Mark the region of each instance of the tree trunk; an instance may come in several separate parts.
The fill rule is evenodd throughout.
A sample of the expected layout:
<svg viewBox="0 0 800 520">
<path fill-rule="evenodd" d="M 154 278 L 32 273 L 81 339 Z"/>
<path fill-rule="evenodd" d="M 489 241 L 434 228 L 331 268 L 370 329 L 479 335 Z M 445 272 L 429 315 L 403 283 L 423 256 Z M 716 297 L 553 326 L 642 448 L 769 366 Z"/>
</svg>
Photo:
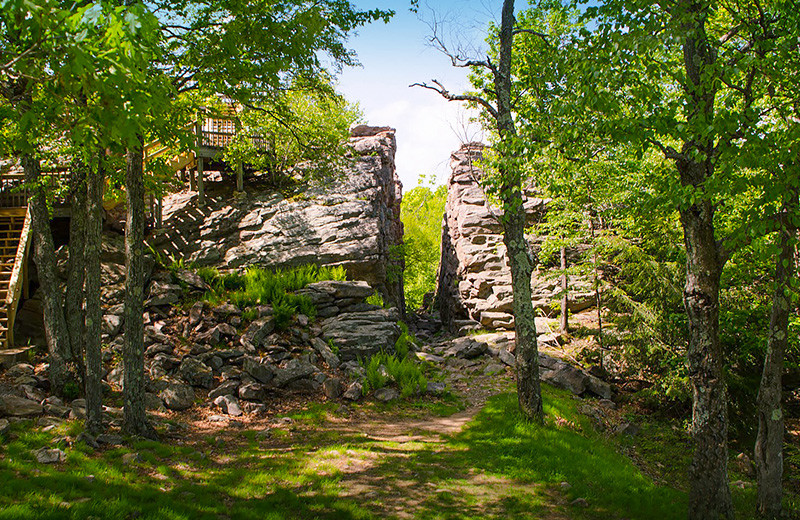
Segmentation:
<svg viewBox="0 0 800 520">
<path fill-rule="evenodd" d="M 568 318 L 569 312 L 568 307 L 569 303 L 567 267 L 566 258 L 566 248 L 562 245 L 560 249 L 560 267 L 562 272 L 561 279 L 562 298 L 561 299 L 560 334 L 564 335 L 568 334 Z"/>
<path fill-rule="evenodd" d="M 500 33 L 500 53 L 498 66 L 494 74 L 494 80 L 497 99 L 497 114 L 496 121 L 500 140 L 501 153 L 499 173 L 503 180 L 500 195 L 503 205 L 504 242 L 506 246 L 512 277 L 513 306 L 515 325 L 517 388 L 520 409 L 528 420 L 543 423 L 543 409 L 540 385 L 537 340 L 531 290 L 532 265 L 524 233 L 526 216 L 523 204 L 521 174 L 513 149 L 516 136 L 511 105 L 511 68 L 514 19 L 514 0 L 503 0 Z"/>
<path fill-rule="evenodd" d="M 684 294 L 684 302 L 689 321 L 688 366 L 693 392 L 692 435 L 694 453 L 689 472 L 690 490 L 689 518 L 700 520 L 732 518 L 733 514 L 727 471 L 728 441 L 727 395 L 723 372 L 723 354 L 719 339 L 719 290 L 722 265 L 714 232 L 712 203 L 703 199 L 681 212 L 687 256 L 687 276 Z"/>
<path fill-rule="evenodd" d="M 85 380 L 87 417 L 86 426 L 88 431 L 96 433 L 102 430 L 101 341 L 101 331 L 102 315 L 100 289 L 101 285 L 101 269 L 100 256 L 101 252 L 103 185 L 104 180 L 102 166 L 87 179 L 86 213 L 85 268 L 85 293 L 86 297 L 85 326 L 86 375 Z"/>
<path fill-rule="evenodd" d="M 791 279 L 794 274 L 794 248 L 791 232 L 784 229 L 780 231 L 780 252 L 777 259 L 773 300 L 767 349 L 758 396 L 758 409 L 759 429 L 754 449 L 758 487 L 758 510 L 764 517 L 772 519 L 779 518 L 782 513 L 782 489 L 784 426 L 781 399 L 784 356 L 788 343 L 788 326 L 790 310 L 790 299 L 788 295 Z"/>
<path fill-rule="evenodd" d="M 710 45 L 705 25 L 710 15 L 710 4 L 695 0 L 680 0 L 673 8 L 673 17 L 681 23 L 684 37 L 682 47 L 685 73 L 684 93 L 687 99 L 685 114 L 689 128 L 698 129 L 691 139 L 686 140 L 675 162 L 682 186 L 694 188 L 696 195 L 687 207 L 682 207 L 680 211 L 687 257 L 687 276 L 683 299 L 689 323 L 688 367 L 693 393 L 692 436 L 694 451 L 689 473 L 689 520 L 711 520 L 734 517 L 727 473 L 728 441 L 727 394 L 723 371 L 724 358 L 719 339 L 719 293 L 721 273 L 725 262 L 715 236 L 713 204 L 706 195 L 706 182 L 714 177 L 716 156 L 713 134 L 706 130 L 714 122 L 717 82 L 708 79 L 717 73 L 716 54 Z"/>
<path fill-rule="evenodd" d="M 84 255 L 86 224 L 86 165 L 81 161 L 75 160 L 73 164 L 72 178 L 70 180 L 70 195 L 72 210 L 70 225 L 68 268 L 68 275 L 66 289 L 65 317 L 70 338 L 70 362 L 76 365 L 76 373 L 85 376 L 85 369 L 83 361 L 84 319 L 84 304 L 85 300 L 84 291 Z"/>
<path fill-rule="evenodd" d="M 126 157 L 127 162 L 126 175 L 127 218 L 125 234 L 126 276 L 126 291 L 123 314 L 124 326 L 123 360 L 124 372 L 123 396 L 124 400 L 124 430 L 130 434 L 151 437 L 155 434 L 147 420 L 144 401 L 145 385 L 144 377 L 143 320 L 144 290 L 144 206 L 143 149 L 141 144 L 135 148 L 129 148 Z"/>
<path fill-rule="evenodd" d="M 51 230 L 45 190 L 40 184 L 40 162 L 27 153 L 21 157 L 26 182 L 29 186 L 29 196 L 28 205 L 31 217 L 31 226 L 35 245 L 34 256 L 39 276 L 42 295 L 44 328 L 48 346 L 49 376 L 52 391 L 57 394 L 61 394 L 68 379 L 66 360 L 69 356 L 70 342 L 64 312 L 60 283 L 58 279 L 54 244 Z"/>
</svg>

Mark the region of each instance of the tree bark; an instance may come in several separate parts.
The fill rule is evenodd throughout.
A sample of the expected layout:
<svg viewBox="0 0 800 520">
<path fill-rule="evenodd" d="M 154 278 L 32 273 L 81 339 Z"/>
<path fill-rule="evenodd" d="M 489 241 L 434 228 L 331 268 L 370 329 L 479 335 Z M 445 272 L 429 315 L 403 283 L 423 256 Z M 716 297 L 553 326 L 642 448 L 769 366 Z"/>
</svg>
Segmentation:
<svg viewBox="0 0 800 520">
<path fill-rule="evenodd" d="M 101 268 L 100 255 L 101 251 L 103 186 L 104 179 L 102 166 L 97 171 L 89 175 L 87 182 L 85 237 L 85 293 L 86 297 L 85 320 L 85 338 L 86 368 L 85 385 L 87 418 L 86 425 L 88 431 L 96 433 L 102 430 L 101 341 L 101 331 L 102 315 L 100 290 L 101 284 Z"/>
<path fill-rule="evenodd" d="M 75 364 L 77 368 L 76 373 L 85 376 L 85 369 L 83 360 L 84 320 L 84 304 L 85 300 L 84 289 L 84 255 L 86 224 L 86 165 L 81 161 L 75 160 L 73 164 L 72 177 L 70 181 L 70 194 L 72 210 L 70 225 L 68 272 L 66 290 L 65 317 L 70 338 L 70 362 Z"/>
<path fill-rule="evenodd" d="M 684 292 L 684 303 L 689 323 L 688 370 L 693 392 L 692 435 L 694 451 L 689 473 L 689 520 L 711 520 L 734 517 L 727 471 L 728 441 L 727 393 L 723 371 L 724 358 L 719 339 L 719 298 L 720 280 L 725 261 L 715 235 L 713 202 L 706 195 L 706 183 L 715 173 L 715 135 L 707 130 L 714 120 L 717 82 L 711 80 L 716 74 L 716 54 L 711 47 L 705 26 L 709 16 L 710 6 L 698 0 L 680 0 L 673 9 L 673 16 L 681 22 L 684 39 L 682 47 L 686 79 L 684 91 L 687 100 L 685 115 L 689 127 L 698 129 L 693 138 L 684 141 L 680 155 L 675 162 L 682 186 L 693 188 L 696 195 L 688 206 L 680 209 L 687 259 L 687 274 Z"/>
<path fill-rule="evenodd" d="M 784 354 L 788 345 L 788 328 L 790 309 L 790 299 L 788 295 L 791 279 L 794 274 L 794 245 L 790 231 L 782 228 L 779 239 L 780 251 L 777 259 L 773 300 L 767 349 L 758 396 L 758 410 L 759 428 L 754 450 L 758 488 L 757 506 L 759 513 L 766 518 L 775 519 L 782 516 L 782 490 L 784 423 L 781 400 Z"/>
<path fill-rule="evenodd" d="M 123 361 L 124 370 L 123 383 L 124 413 L 124 430 L 130 434 L 151 437 L 155 434 L 147 420 L 144 401 L 145 385 L 144 377 L 143 318 L 144 292 L 144 223 L 145 215 L 144 198 L 145 194 L 143 174 L 143 148 L 140 143 L 136 148 L 129 148 L 126 155 L 127 164 L 125 181 L 127 204 L 127 218 L 125 234 L 126 272 L 126 291 L 123 314 L 124 326 Z"/>
<path fill-rule="evenodd" d="M 689 321 L 688 367 L 693 393 L 692 432 L 694 453 L 690 469 L 689 518 L 699 520 L 732 518 L 733 514 L 727 469 L 728 443 L 727 393 L 723 372 L 723 354 L 719 339 L 719 290 L 722 265 L 714 232 L 712 203 L 708 201 L 700 201 L 681 212 L 687 255 L 687 276 L 684 294 L 684 302 Z"/>
<path fill-rule="evenodd" d="M 66 361 L 69 355 L 70 343 L 65 317 L 60 285 L 57 274 L 55 251 L 46 199 L 45 189 L 40 185 L 40 162 L 29 154 L 23 154 L 21 158 L 26 182 L 29 187 L 28 207 L 31 215 L 31 226 L 35 245 L 34 252 L 34 259 L 37 266 L 42 294 L 44 328 L 48 346 L 49 376 L 52 392 L 61 395 L 68 380 Z"/>
<path fill-rule="evenodd" d="M 562 245 L 560 249 L 560 267 L 562 271 L 561 280 L 561 287 L 562 291 L 561 304 L 560 329 L 560 333 L 564 335 L 568 334 L 568 319 L 569 311 L 568 307 L 569 303 L 568 284 L 568 276 L 566 270 L 567 266 L 566 259 L 566 248 Z"/>
<path fill-rule="evenodd" d="M 531 290 L 532 264 L 524 234 L 526 216 L 523 204 L 521 173 L 513 154 L 514 142 L 516 135 L 512 114 L 511 97 L 511 67 L 513 40 L 514 14 L 514 0 L 503 0 L 499 47 L 500 53 L 498 66 L 494 73 L 494 81 L 497 98 L 497 115 L 496 122 L 502 150 L 498 171 L 503 180 L 500 195 L 503 204 L 504 243 L 507 250 L 512 278 L 513 305 L 515 328 L 517 386 L 519 405 L 527 420 L 543 423 L 543 408 L 540 384 L 537 340 Z"/>
</svg>

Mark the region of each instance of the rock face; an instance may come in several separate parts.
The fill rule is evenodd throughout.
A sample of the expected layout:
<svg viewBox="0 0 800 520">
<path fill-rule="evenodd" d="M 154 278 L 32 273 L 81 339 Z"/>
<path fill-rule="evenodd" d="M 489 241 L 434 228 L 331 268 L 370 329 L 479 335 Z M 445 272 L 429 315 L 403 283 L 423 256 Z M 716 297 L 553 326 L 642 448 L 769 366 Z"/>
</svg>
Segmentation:
<svg viewBox="0 0 800 520">
<path fill-rule="evenodd" d="M 164 199 L 164 232 L 151 236 L 150 243 L 154 248 L 196 264 L 235 268 L 250 265 L 277 268 L 309 263 L 345 266 L 351 279 L 367 281 L 391 305 L 404 309 L 402 277 L 403 262 L 397 253 L 403 234 L 400 212 L 402 186 L 396 174 L 394 160 L 396 147 L 394 130 L 390 128 L 361 126 L 354 129 L 350 144 L 353 150 L 353 161 L 330 182 L 311 188 L 299 197 L 288 199 L 279 193 L 251 190 L 243 194 L 209 192 L 206 207 L 197 208 L 195 192 L 180 192 Z"/>
<path fill-rule="evenodd" d="M 437 304 L 443 324 L 450 329 L 458 329 L 463 320 L 474 320 L 474 328 L 513 329 L 511 275 L 502 234 L 499 210 L 488 204 L 483 190 L 478 182 L 483 173 L 476 164 L 482 157 L 484 146 L 479 143 L 468 143 L 451 155 L 452 173 L 449 180 L 448 193 L 442 231 L 442 249 L 437 292 Z M 534 307 L 549 312 L 551 303 L 559 293 L 558 278 L 545 277 L 543 272 L 536 270 L 532 278 Z M 546 200 L 535 197 L 533 190 L 527 190 L 524 206 L 529 226 L 540 221 L 545 217 Z M 589 307 L 588 298 L 591 294 L 585 284 L 573 283 L 571 290 L 570 310 L 575 311 Z M 529 237 L 533 259 L 537 257 L 536 237 Z"/>
</svg>

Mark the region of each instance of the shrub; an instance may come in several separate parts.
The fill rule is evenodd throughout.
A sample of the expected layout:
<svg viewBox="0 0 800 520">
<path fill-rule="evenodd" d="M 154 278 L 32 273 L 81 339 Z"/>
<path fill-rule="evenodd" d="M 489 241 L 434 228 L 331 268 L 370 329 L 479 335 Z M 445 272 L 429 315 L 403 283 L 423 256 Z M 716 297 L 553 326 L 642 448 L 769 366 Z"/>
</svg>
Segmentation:
<svg viewBox="0 0 800 520">
<path fill-rule="evenodd" d="M 427 380 L 423 373 L 421 366 L 409 355 L 411 345 L 414 341 L 414 337 L 410 333 L 405 323 L 398 322 L 402 332 L 395 345 L 396 353 L 392 355 L 382 352 L 371 357 L 367 363 L 362 362 L 366 372 L 364 387 L 364 393 L 381 388 L 391 381 L 395 383 L 400 389 L 401 397 L 406 398 L 417 393 L 423 392 L 427 387 Z"/>
<path fill-rule="evenodd" d="M 243 274 L 235 272 L 221 274 L 214 268 L 206 268 L 198 270 L 198 274 L 212 286 L 212 290 L 206 293 L 204 299 L 212 304 L 219 304 L 227 300 L 247 313 L 242 316 L 245 321 L 251 321 L 257 318 L 259 312 L 251 307 L 259 304 L 272 306 L 275 314 L 276 326 L 279 330 L 287 328 L 292 318 L 298 312 L 311 317 L 316 316 L 316 309 L 313 303 L 307 296 L 294 294 L 298 290 L 313 282 L 328 280 L 346 280 L 346 270 L 342 267 L 321 267 L 314 265 L 305 265 L 293 269 L 272 271 L 250 266 Z"/>
<path fill-rule="evenodd" d="M 404 194 L 401 209 L 401 219 L 404 225 L 404 244 L 403 253 L 405 262 L 404 281 L 404 289 L 407 308 L 412 311 L 421 307 L 424 294 L 435 290 L 441 245 L 441 225 L 447 194 L 447 187 L 443 185 L 435 188 L 421 185 Z M 420 183 L 424 183 L 426 179 L 421 176 Z"/>
<path fill-rule="evenodd" d="M 370 296 L 366 299 L 366 303 L 373 305 L 378 305 L 376 306 L 384 307 L 384 301 L 381 295 L 377 291 Z"/>
</svg>

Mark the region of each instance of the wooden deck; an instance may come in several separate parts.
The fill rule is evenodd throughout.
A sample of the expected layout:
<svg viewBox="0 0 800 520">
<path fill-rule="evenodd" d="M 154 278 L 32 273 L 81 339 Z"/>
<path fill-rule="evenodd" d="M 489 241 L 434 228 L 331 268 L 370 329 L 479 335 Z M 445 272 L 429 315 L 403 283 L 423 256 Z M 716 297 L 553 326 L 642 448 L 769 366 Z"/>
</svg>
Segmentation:
<svg viewBox="0 0 800 520">
<path fill-rule="evenodd" d="M 28 194 L 22 172 L 0 173 L 0 348 L 10 348 L 14 346 L 13 330 L 20 299 L 27 296 L 27 274 L 28 256 L 31 248 L 30 217 L 28 210 Z M 195 136 L 194 148 L 189 150 L 176 150 L 157 141 L 145 145 L 145 163 L 161 157 L 172 175 L 178 176 L 181 182 L 188 178 L 190 190 L 198 191 L 198 204 L 204 205 L 204 168 L 207 161 L 219 158 L 222 152 L 239 133 L 240 125 L 232 110 L 230 114 L 204 116 L 191 123 Z M 54 188 L 65 185 L 70 175 L 68 170 L 63 169 L 51 172 L 41 172 L 46 182 L 52 186 L 48 193 L 60 192 Z M 161 225 L 161 199 L 156 200 L 151 194 L 150 208 L 157 226 Z M 53 204 L 59 214 L 68 212 L 69 200 L 53 199 Z M 266 138 L 250 135 L 251 142 L 259 149 L 266 151 L 268 147 Z M 243 164 L 235 165 L 237 177 L 237 191 L 243 191 Z"/>
</svg>

